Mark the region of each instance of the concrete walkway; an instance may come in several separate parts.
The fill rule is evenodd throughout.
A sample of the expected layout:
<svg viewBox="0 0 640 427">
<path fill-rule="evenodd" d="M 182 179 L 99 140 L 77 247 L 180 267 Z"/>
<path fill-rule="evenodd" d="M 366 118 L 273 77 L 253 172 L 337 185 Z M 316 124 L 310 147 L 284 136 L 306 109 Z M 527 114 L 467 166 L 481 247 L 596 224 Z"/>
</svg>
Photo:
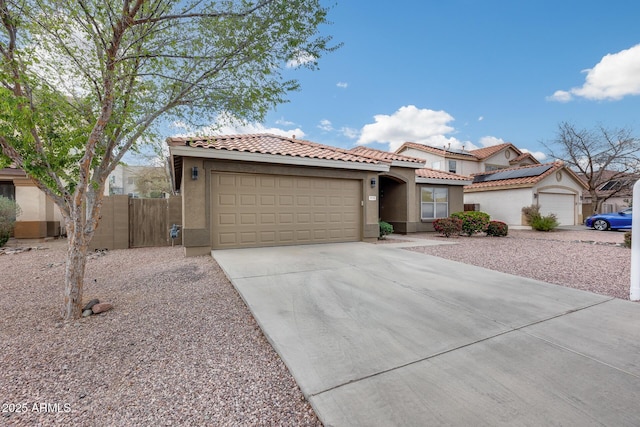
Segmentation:
<svg viewBox="0 0 640 427">
<path fill-rule="evenodd" d="M 216 251 L 212 254 L 246 302 L 272 345 L 282 358 L 325 426 L 431 426 L 435 425 L 474 426 L 520 425 L 539 426 L 640 426 L 640 305 L 412 252 L 385 244 L 350 243 Z"/>
</svg>

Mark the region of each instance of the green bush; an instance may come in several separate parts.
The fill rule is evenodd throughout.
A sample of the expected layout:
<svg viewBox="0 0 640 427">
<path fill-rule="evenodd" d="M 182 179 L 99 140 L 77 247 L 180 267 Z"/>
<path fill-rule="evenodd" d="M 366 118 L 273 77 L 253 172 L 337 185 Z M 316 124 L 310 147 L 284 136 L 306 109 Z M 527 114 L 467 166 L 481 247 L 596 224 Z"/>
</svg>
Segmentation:
<svg viewBox="0 0 640 427">
<path fill-rule="evenodd" d="M 390 224 L 384 221 L 379 221 L 379 239 L 383 239 L 388 235 L 393 233 L 393 226 Z"/>
<path fill-rule="evenodd" d="M 624 235 L 624 241 L 623 246 L 629 248 L 631 248 L 632 240 L 632 231 L 626 231 Z"/>
<path fill-rule="evenodd" d="M 493 236 L 500 237 L 508 235 L 508 225 L 501 221 L 490 221 L 485 233 L 489 236 Z"/>
<path fill-rule="evenodd" d="M 554 214 L 550 214 L 546 216 L 541 216 L 533 217 L 532 222 L 531 220 L 531 225 L 534 230 L 541 231 L 551 231 L 555 229 L 559 224 L 557 218 Z"/>
<path fill-rule="evenodd" d="M 4 246 L 8 240 L 14 227 L 16 221 L 16 217 L 20 214 L 20 208 L 13 200 L 2 196 L 0 196 L 0 247 Z"/>
<path fill-rule="evenodd" d="M 476 233 L 485 231 L 489 225 L 490 219 L 489 214 L 483 212 L 475 211 L 468 211 L 464 212 L 458 212 L 451 214 L 451 218 L 456 218 L 462 220 L 462 233 L 471 236 Z"/>
<path fill-rule="evenodd" d="M 535 218 L 539 218 L 541 216 L 539 208 L 539 206 L 535 205 L 529 205 L 531 206 L 526 206 L 521 209 L 523 214 L 524 215 L 528 225 L 531 225 L 533 221 Z"/>
<path fill-rule="evenodd" d="M 457 218 L 440 218 L 433 221 L 434 230 L 442 234 L 447 237 L 449 237 L 452 235 L 457 235 L 461 234 L 462 230 L 462 220 Z"/>
</svg>

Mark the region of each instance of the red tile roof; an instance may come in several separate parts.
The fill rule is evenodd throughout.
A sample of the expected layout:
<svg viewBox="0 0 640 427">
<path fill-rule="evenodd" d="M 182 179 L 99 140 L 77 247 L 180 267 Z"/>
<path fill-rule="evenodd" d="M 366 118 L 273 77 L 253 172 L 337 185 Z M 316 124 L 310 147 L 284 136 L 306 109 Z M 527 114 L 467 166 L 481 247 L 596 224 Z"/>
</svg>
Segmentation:
<svg viewBox="0 0 640 427">
<path fill-rule="evenodd" d="M 444 155 L 448 158 L 458 158 L 468 160 L 476 160 L 475 156 L 471 152 L 467 151 L 455 151 L 447 150 L 444 148 L 439 148 L 423 144 L 412 142 L 405 142 L 401 147 L 396 150 L 396 153 L 400 153 L 406 149 L 410 148 L 429 153 L 440 155 Z"/>
<path fill-rule="evenodd" d="M 560 170 L 565 170 L 571 175 L 581 184 L 582 182 L 574 172 L 567 168 L 565 164 L 560 161 L 550 163 L 529 165 L 496 170 L 491 172 L 471 175 L 475 178 L 478 176 L 486 176 L 498 173 L 502 173 L 510 171 L 523 170 L 542 167 L 540 166 L 551 166 L 536 176 L 529 176 L 517 178 L 504 179 L 473 183 L 464 187 L 465 191 L 470 190 L 479 190 L 503 187 L 530 187 L 537 183 L 548 176 Z"/>
<path fill-rule="evenodd" d="M 172 147 L 183 146 L 198 148 L 267 154 L 306 158 L 375 164 L 382 161 L 354 153 L 344 149 L 324 145 L 307 141 L 270 134 L 243 134 L 241 135 L 222 135 L 203 137 L 172 137 L 167 139 L 168 145 Z"/>
<path fill-rule="evenodd" d="M 473 150 L 470 150 L 470 153 L 480 160 L 487 158 L 509 147 L 513 148 L 517 153 L 521 153 L 513 144 L 509 143 L 504 143 L 502 144 L 495 145 Z"/>
<path fill-rule="evenodd" d="M 414 163 L 421 164 L 425 164 L 425 159 L 423 159 L 407 156 L 401 154 L 393 153 L 385 151 L 363 146 L 358 146 L 348 151 L 358 154 L 362 156 L 368 157 L 374 159 L 385 161 L 398 161 Z"/>
<path fill-rule="evenodd" d="M 528 158 L 532 160 L 532 161 L 537 164 L 541 164 L 540 163 L 532 154 L 527 152 L 523 152 L 515 158 L 509 161 L 511 162 L 508 163 L 512 164 L 520 162 Z"/>
<path fill-rule="evenodd" d="M 470 177 L 456 174 L 444 171 L 437 170 L 429 168 L 422 168 L 415 171 L 417 177 L 425 178 L 438 179 L 444 179 L 462 181 L 470 181 L 473 179 Z"/>
</svg>

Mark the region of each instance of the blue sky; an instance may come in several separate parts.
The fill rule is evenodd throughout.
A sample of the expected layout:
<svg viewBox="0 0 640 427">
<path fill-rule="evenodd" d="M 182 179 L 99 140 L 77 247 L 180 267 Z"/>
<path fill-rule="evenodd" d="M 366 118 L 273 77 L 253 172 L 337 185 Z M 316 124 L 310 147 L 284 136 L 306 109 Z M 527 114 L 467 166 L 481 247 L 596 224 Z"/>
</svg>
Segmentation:
<svg viewBox="0 0 640 427">
<path fill-rule="evenodd" d="M 269 114 L 263 123 L 224 128 L 224 133 L 272 132 L 345 148 L 363 145 L 392 151 L 404 141 L 471 149 L 508 141 L 544 160 L 545 149 L 540 142 L 550 143 L 555 139 L 558 124 L 566 120 L 581 128 L 604 127 L 630 127 L 636 135 L 640 135 L 640 1 L 495 0 L 475 1 L 439 0 L 379 2 L 339 0 L 329 15 L 333 24 L 322 29 L 344 44 L 339 50 L 320 59 L 320 70 L 292 69 L 284 73 L 300 80 L 303 89 L 290 95 L 290 101 Z"/>
</svg>

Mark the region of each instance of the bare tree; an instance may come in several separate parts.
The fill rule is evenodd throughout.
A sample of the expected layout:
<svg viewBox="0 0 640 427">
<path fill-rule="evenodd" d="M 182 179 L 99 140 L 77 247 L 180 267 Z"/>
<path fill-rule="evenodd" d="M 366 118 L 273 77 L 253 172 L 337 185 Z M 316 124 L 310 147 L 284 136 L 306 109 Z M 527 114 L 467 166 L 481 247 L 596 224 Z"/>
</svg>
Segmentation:
<svg viewBox="0 0 640 427">
<path fill-rule="evenodd" d="M 626 128 L 616 129 L 610 129 L 600 126 L 593 129 L 577 129 L 572 123 L 564 122 L 558 125 L 557 135 L 552 147 L 544 144 L 552 157 L 563 161 L 581 176 L 586 184 L 590 195 L 594 213 L 600 213 L 603 202 L 625 190 L 627 186 L 615 184 L 628 181 L 634 181 L 638 179 L 640 170 L 640 140 L 632 135 L 632 131 Z M 605 191 L 597 191 L 606 183 L 614 183 Z"/>
<path fill-rule="evenodd" d="M 68 245 L 62 318 L 69 319 L 80 317 L 87 251 L 100 217 L 105 181 L 127 151 L 143 140 L 153 140 L 158 119 L 184 121 L 195 126 L 211 123 L 221 113 L 249 121 L 260 121 L 273 106 L 286 101 L 285 94 L 298 88 L 297 81 L 284 78 L 283 68 L 302 66 L 315 69 L 319 57 L 335 48 L 329 46 L 330 38 L 319 34 L 319 27 L 327 22 L 327 9 L 320 5 L 320 0 L 229 0 L 223 1 L 183 0 L 0 0 L 0 165 L 12 161 L 32 178 L 40 189 L 53 199 L 65 218 Z"/>
</svg>

